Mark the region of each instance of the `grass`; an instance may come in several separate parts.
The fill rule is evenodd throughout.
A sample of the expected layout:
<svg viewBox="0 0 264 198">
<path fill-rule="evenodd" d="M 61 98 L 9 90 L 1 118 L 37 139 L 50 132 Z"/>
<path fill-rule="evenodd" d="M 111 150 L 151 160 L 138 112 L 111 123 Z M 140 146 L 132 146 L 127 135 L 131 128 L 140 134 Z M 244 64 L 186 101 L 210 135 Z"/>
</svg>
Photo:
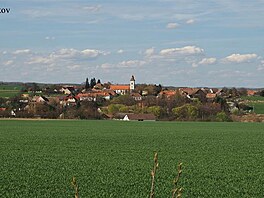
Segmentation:
<svg viewBox="0 0 264 198">
<path fill-rule="evenodd" d="M 249 103 L 249 105 L 254 107 L 254 112 L 258 114 L 264 114 L 264 103 Z"/>
<path fill-rule="evenodd" d="M 22 87 L 23 86 L 17 85 L 0 85 L 0 91 L 3 90 L 13 90 L 20 91 Z"/>
<path fill-rule="evenodd" d="M 243 100 L 256 101 L 264 101 L 264 97 L 260 96 L 243 96 L 241 97 Z"/>
<path fill-rule="evenodd" d="M 7 97 L 7 98 L 16 96 L 16 95 L 20 94 L 20 89 L 21 91 L 22 86 L 16 85 L 0 85 L 0 97 Z"/>
<path fill-rule="evenodd" d="M 241 98 L 244 100 L 248 100 L 247 104 L 253 107 L 254 105 L 254 112 L 258 114 L 264 114 L 264 97 L 260 96 L 245 96 Z"/>
<path fill-rule="evenodd" d="M 264 181 L 264 138 L 263 123 L 222 123 L 176 122 L 132 122 L 110 121 L 42 121 L 32 121 L 0 120 L 0 159 L 1 163 L 0 170 L 0 197 L 73 197 L 74 191 L 71 185 L 72 176 L 75 176 L 78 182 L 79 197 L 149 197 L 151 180 L 150 173 L 153 166 L 153 155 L 156 150 L 159 155 L 159 168 L 155 177 L 155 197 L 171 197 L 177 164 L 182 161 L 184 165 L 179 185 L 184 189 L 183 197 L 208 197 L 212 198 L 227 197 L 233 198 L 240 197 L 262 197 L 264 193 L 263 185 Z"/>
<path fill-rule="evenodd" d="M 12 90 L 0 90 L 0 97 L 5 97 L 6 98 L 13 97 L 20 94 L 20 91 Z"/>
</svg>

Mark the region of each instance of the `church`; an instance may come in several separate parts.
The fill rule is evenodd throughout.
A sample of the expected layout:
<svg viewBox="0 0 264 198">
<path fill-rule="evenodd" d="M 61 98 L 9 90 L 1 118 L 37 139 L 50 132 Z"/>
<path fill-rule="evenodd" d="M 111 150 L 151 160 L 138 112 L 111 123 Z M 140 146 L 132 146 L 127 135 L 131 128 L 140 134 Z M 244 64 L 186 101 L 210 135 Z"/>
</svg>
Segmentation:
<svg viewBox="0 0 264 198">
<path fill-rule="evenodd" d="M 110 89 L 114 91 L 115 91 L 115 93 L 122 95 L 128 94 L 133 92 L 135 89 L 135 78 L 133 74 L 132 77 L 131 77 L 129 85 L 125 84 L 127 85 L 110 85 Z"/>
</svg>

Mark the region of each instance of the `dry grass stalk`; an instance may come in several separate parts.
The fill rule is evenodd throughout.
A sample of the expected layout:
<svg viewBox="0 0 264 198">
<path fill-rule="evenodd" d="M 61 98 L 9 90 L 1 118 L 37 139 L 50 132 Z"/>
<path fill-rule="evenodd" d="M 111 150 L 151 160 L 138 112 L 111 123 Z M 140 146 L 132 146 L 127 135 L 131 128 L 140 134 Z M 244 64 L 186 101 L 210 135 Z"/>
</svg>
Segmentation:
<svg viewBox="0 0 264 198">
<path fill-rule="evenodd" d="M 152 172 L 151 170 L 151 175 L 152 179 L 151 186 L 150 198 L 154 198 L 154 193 L 155 181 L 155 177 L 158 166 L 158 155 L 159 154 L 155 153 L 154 158 L 154 164 Z"/>
<path fill-rule="evenodd" d="M 75 192 L 75 198 L 79 198 L 78 190 L 78 186 L 76 180 L 76 179 L 74 176 L 71 183 L 74 188 Z"/>
<path fill-rule="evenodd" d="M 178 187 L 178 184 L 180 177 L 182 173 L 182 163 L 179 163 L 178 168 L 178 173 L 176 177 L 173 182 L 174 186 L 174 189 L 172 191 L 172 198 L 180 198 L 182 195 L 183 188 L 182 187 Z"/>
</svg>

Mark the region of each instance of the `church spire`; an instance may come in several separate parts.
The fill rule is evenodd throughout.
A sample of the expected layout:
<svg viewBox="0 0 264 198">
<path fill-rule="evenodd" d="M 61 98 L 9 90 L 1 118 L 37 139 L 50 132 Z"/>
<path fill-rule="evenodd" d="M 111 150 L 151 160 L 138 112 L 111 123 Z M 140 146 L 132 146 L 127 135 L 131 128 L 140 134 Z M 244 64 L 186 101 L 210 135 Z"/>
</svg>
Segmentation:
<svg viewBox="0 0 264 198">
<path fill-rule="evenodd" d="M 130 80 L 130 92 L 134 91 L 135 87 L 135 78 L 133 74 Z"/>
</svg>

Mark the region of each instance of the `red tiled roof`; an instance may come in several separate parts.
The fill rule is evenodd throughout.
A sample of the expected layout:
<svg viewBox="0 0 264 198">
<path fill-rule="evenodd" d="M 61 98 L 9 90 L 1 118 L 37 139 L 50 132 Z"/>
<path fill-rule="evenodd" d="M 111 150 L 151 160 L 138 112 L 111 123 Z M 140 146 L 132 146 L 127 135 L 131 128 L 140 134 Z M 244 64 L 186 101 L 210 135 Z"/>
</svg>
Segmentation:
<svg viewBox="0 0 264 198">
<path fill-rule="evenodd" d="M 187 93 L 188 95 L 192 95 L 196 93 L 199 89 L 197 88 L 180 88 L 179 90 L 183 93 Z"/>
<path fill-rule="evenodd" d="M 176 91 L 174 90 L 163 90 L 165 91 L 161 91 L 160 94 L 163 95 L 171 96 L 176 95 Z"/>
<path fill-rule="evenodd" d="M 206 98 L 211 99 L 216 98 L 217 94 L 211 93 L 207 93 L 206 96 Z"/>
<path fill-rule="evenodd" d="M 252 90 L 247 90 L 247 94 L 248 96 L 252 96 L 256 94 L 256 91 Z"/>
<path fill-rule="evenodd" d="M 130 86 L 128 85 L 110 85 L 110 89 L 113 90 L 130 90 Z"/>
</svg>

